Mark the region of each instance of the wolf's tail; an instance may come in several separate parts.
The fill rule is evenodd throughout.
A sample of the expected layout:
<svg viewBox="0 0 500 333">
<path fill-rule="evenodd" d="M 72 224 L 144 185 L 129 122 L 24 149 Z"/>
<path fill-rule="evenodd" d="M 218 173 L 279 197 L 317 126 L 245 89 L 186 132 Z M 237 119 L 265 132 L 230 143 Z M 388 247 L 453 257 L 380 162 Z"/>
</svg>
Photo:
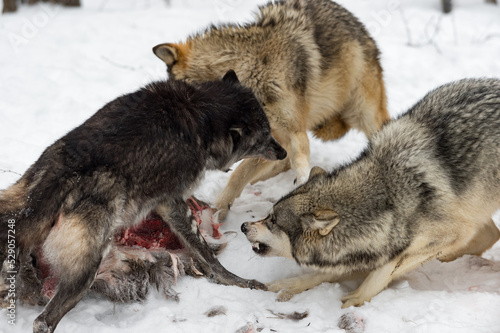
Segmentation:
<svg viewBox="0 0 500 333">
<path fill-rule="evenodd" d="M 9 246 L 13 250 L 17 247 L 18 235 L 15 233 L 18 231 L 16 227 L 18 213 L 22 208 L 22 199 L 21 199 L 24 186 L 23 187 L 24 181 L 22 177 L 19 181 L 7 189 L 0 192 L 0 265 L 3 263 L 6 257 Z"/>
<path fill-rule="evenodd" d="M 59 180 L 43 171 L 41 172 L 32 166 L 17 182 L 8 188 L 0 192 L 0 262 L 4 261 L 7 249 L 14 247 L 18 249 L 35 246 L 44 242 L 58 215 L 64 199 L 64 194 L 59 190 L 60 185 Z"/>
</svg>

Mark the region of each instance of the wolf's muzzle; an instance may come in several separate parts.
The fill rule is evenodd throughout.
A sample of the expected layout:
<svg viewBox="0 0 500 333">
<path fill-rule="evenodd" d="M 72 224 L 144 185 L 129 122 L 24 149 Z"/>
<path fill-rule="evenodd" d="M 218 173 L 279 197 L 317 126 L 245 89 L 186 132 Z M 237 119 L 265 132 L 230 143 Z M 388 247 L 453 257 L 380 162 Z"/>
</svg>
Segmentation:
<svg viewBox="0 0 500 333">
<path fill-rule="evenodd" d="M 273 139 L 270 144 L 268 148 L 267 154 L 269 159 L 274 160 L 282 160 L 286 158 L 287 154 L 286 150 L 275 140 Z"/>
<path fill-rule="evenodd" d="M 243 234 L 246 234 L 248 230 L 247 226 L 248 224 L 248 222 L 246 222 L 241 225 L 241 230 Z"/>
<path fill-rule="evenodd" d="M 286 150 L 282 148 L 281 149 L 276 155 L 278 160 L 282 160 L 286 158 L 287 154 Z"/>
</svg>

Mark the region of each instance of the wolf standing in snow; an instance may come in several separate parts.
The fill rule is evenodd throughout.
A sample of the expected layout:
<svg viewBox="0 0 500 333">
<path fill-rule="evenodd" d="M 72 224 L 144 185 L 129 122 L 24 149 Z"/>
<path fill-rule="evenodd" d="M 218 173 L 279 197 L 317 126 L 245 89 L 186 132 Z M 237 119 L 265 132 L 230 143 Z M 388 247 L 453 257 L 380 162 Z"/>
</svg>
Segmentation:
<svg viewBox="0 0 500 333">
<path fill-rule="evenodd" d="M 392 280 L 431 259 L 450 261 L 465 254 L 479 255 L 493 245 L 500 237 L 500 232 L 492 220 L 492 215 L 500 206 L 500 79 L 467 79 L 443 86 L 431 92 L 400 118 L 385 125 L 380 132 L 372 137 L 367 148 L 356 161 L 327 173 L 317 167 L 313 168 L 307 183 L 293 191 L 277 202 L 269 216 L 260 221 L 243 223 L 242 228 L 256 253 L 266 256 L 276 255 L 291 258 L 301 265 L 318 269 L 317 274 L 277 281 L 269 285 L 269 289 L 280 293 L 278 297 L 283 300 L 326 281 L 337 281 L 353 274 L 362 273 L 368 275 L 358 289 L 343 298 L 344 306 L 361 305 L 382 291 Z"/>
<path fill-rule="evenodd" d="M 228 184 L 216 200 L 216 205 L 223 217 L 233 202 L 241 193 L 246 184 L 264 180 L 292 168 L 300 185 L 305 182 L 310 171 L 309 158 L 310 152 L 307 130 L 312 130 L 315 136 L 324 140 L 333 140 L 341 137 L 351 128 L 358 129 L 370 137 L 390 118 L 386 108 L 386 99 L 378 48 L 364 27 L 349 11 L 329 0 L 290 0 L 273 2 L 261 7 L 255 22 L 244 25 L 231 24 L 211 27 L 204 32 L 190 37 L 183 43 L 174 44 L 170 43 L 157 45 L 152 51 L 165 62 L 170 77 L 192 81 L 212 80 L 222 77 L 229 68 L 234 69 L 244 85 L 252 89 L 263 105 L 270 122 L 273 135 L 289 154 L 286 160 L 275 162 L 259 160 L 245 160 L 232 174 Z"/>
<path fill-rule="evenodd" d="M 9 235 L 8 222 L 15 220 L 15 233 L 18 259 L 33 255 L 41 246 L 44 257 L 59 280 L 57 291 L 34 323 L 34 333 L 53 332 L 61 319 L 86 294 L 93 282 L 103 258 L 109 250 L 117 231 L 137 224 L 153 209 L 157 212 L 190 251 L 197 258 L 205 275 L 216 283 L 266 289 L 259 282 L 238 277 L 224 269 L 204 240 L 185 202 L 195 189 L 206 169 L 225 170 L 241 158 L 250 157 L 273 159 L 284 159 L 287 153 L 271 136 L 269 124 L 262 108 L 252 92 L 240 84 L 234 72 L 230 71 L 222 80 L 191 85 L 181 81 L 157 82 L 110 102 L 84 123 L 47 148 L 41 156 L 14 185 L 0 193 L 0 263 L 11 255 L 6 246 Z M 5 280 L 0 286 L 4 298 Z"/>
</svg>

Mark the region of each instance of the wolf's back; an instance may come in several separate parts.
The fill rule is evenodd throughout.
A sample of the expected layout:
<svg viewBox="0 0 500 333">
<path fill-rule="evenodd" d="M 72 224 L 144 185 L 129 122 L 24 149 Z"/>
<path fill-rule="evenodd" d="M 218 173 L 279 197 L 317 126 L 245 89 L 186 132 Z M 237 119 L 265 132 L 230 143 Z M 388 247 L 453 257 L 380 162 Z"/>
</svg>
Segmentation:
<svg viewBox="0 0 500 333">
<path fill-rule="evenodd" d="M 284 29 L 297 34 L 302 29 L 308 30 L 312 27 L 312 33 L 314 40 L 318 47 L 324 62 L 323 65 L 325 70 L 332 66 L 335 57 L 340 51 L 344 43 L 356 40 L 370 57 L 378 58 L 379 52 L 373 40 L 364 26 L 353 14 L 340 5 L 329 0 L 318 0 L 312 1 L 297 0 L 271 2 L 266 5 L 259 7 L 260 11 L 257 15 L 257 25 L 262 26 L 271 25 L 275 29 Z"/>
<path fill-rule="evenodd" d="M 420 126 L 426 129 L 435 148 L 435 156 L 447 173 L 453 187 L 457 194 L 462 193 L 467 187 L 480 181 L 483 185 L 500 183 L 500 178 L 493 176 L 500 172 L 500 80 L 494 79 L 466 79 L 442 86 L 431 92 L 408 112 L 407 116 Z"/>
</svg>

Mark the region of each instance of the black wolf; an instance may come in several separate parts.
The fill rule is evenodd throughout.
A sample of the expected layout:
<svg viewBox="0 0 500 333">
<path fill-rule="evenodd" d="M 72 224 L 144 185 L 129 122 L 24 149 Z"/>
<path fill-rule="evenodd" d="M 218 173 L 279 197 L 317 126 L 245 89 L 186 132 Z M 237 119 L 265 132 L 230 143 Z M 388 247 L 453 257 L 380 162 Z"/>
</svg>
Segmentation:
<svg viewBox="0 0 500 333">
<path fill-rule="evenodd" d="M 274 160 L 286 158 L 286 152 L 271 135 L 269 123 L 261 106 L 251 91 L 240 84 L 234 72 L 230 70 L 222 80 L 193 84 L 173 80 L 152 83 L 133 93 L 118 98 L 106 105 L 84 123 L 47 148 L 40 157 L 15 184 L 0 194 L 0 235 L 2 245 L 7 243 L 9 221 L 15 221 L 18 258 L 22 258 L 41 247 L 44 257 L 59 278 L 58 290 L 34 323 L 34 332 L 53 332 L 61 318 L 85 295 L 92 283 L 103 258 L 109 249 L 116 231 L 137 224 L 152 210 L 156 211 L 193 254 L 199 257 L 203 272 L 208 278 L 217 283 L 254 288 L 266 288 L 256 281 L 242 279 L 224 269 L 202 237 L 186 203 L 207 169 L 225 170 L 240 159 L 250 157 Z M 6 248 L 2 248 L 1 263 L 10 254 Z"/>
</svg>

